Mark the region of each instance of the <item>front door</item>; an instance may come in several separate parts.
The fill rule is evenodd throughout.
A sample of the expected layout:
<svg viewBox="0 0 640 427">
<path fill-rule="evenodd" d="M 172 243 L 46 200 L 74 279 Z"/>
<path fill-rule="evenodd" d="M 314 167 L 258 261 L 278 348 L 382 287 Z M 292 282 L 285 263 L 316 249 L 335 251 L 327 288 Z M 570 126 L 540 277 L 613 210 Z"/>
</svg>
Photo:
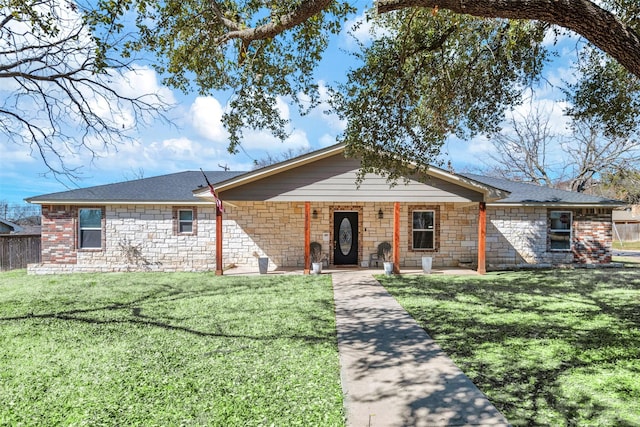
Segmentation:
<svg viewBox="0 0 640 427">
<path fill-rule="evenodd" d="M 334 213 L 334 265 L 358 265 L 358 212 L 346 212 L 338 211 Z"/>
</svg>

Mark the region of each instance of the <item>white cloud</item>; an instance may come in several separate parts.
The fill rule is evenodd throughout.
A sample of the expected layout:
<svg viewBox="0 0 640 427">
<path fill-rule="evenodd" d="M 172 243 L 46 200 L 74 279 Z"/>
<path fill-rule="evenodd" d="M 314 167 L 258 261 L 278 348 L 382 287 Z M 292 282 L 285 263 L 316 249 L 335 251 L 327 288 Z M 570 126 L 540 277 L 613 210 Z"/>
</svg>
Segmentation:
<svg viewBox="0 0 640 427">
<path fill-rule="evenodd" d="M 146 111 L 139 110 L 134 113 L 132 105 L 123 98 L 132 99 L 157 107 L 159 111 L 165 108 L 174 106 L 176 102 L 173 92 L 160 84 L 157 73 L 149 67 L 132 65 L 132 68 L 124 71 L 109 69 L 110 77 L 94 77 L 103 84 L 110 87 L 116 94 L 105 91 L 96 86 L 83 90 L 91 111 L 112 126 L 124 131 L 137 132 L 142 127 L 153 126 L 157 117 L 153 109 Z M 76 122 L 80 123 L 80 117 L 76 116 Z"/>
<path fill-rule="evenodd" d="M 570 121 L 564 114 L 564 110 L 569 106 L 565 101 L 560 101 L 549 98 L 540 97 L 537 92 L 533 97 L 530 102 L 526 102 L 518 106 L 512 111 L 506 113 L 506 120 L 503 124 L 504 132 L 510 132 L 510 124 L 513 119 L 519 122 L 526 117 L 537 114 L 538 111 L 543 120 L 548 120 L 548 125 L 551 132 L 558 135 L 567 134 Z"/>
<path fill-rule="evenodd" d="M 173 105 L 176 101 L 172 91 L 159 83 L 158 76 L 154 69 L 144 66 L 133 66 L 133 68 L 119 75 L 115 83 L 117 91 L 127 97 L 135 98 L 147 95 L 154 95 L 159 97 L 162 102 Z"/>
<path fill-rule="evenodd" d="M 366 18 L 366 12 L 363 12 L 362 14 L 346 22 L 344 29 L 342 32 L 342 42 L 346 48 L 354 48 L 360 43 L 365 45 L 371 42 L 372 38 L 372 22 Z"/>
<path fill-rule="evenodd" d="M 335 135 L 327 134 L 323 134 L 318 140 L 319 143 L 321 147 L 327 147 L 333 145 L 337 143 L 336 137 Z"/>
<path fill-rule="evenodd" d="M 224 128 L 222 123 L 223 109 L 218 100 L 210 96 L 204 97 L 197 97 L 189 109 L 190 123 L 199 135 L 211 141 L 220 143 L 222 142 L 226 143 L 228 139 L 228 134 Z"/>
<path fill-rule="evenodd" d="M 32 151 L 27 144 L 23 144 L 15 143 L 4 138 L 0 138 L 0 151 L 2 154 L 0 157 L 0 169 L 3 171 L 10 169 L 19 169 L 23 167 L 27 164 L 34 164 L 36 161 L 32 154 Z"/>
<path fill-rule="evenodd" d="M 537 92 L 531 96 L 529 101 L 522 104 L 505 114 L 505 120 L 502 124 L 502 134 L 516 135 L 511 123 L 513 119 L 519 122 L 532 113 L 539 111 L 543 120 L 547 120 L 550 133 L 559 137 L 554 141 L 550 141 L 546 151 L 546 159 L 549 164 L 559 163 L 564 156 L 560 143 L 562 137 L 570 133 L 568 126 L 570 121 L 562 114 L 567 105 L 564 101 L 558 101 L 551 98 L 541 98 Z M 449 139 L 443 148 L 445 162 L 450 159 L 457 170 L 471 169 L 475 171 L 494 164 L 495 160 L 491 159 L 490 155 L 495 154 L 495 149 L 490 139 L 479 134 L 471 140 L 466 141 L 453 137 Z"/>
<path fill-rule="evenodd" d="M 302 130 L 297 129 L 292 131 L 288 138 L 284 141 L 281 141 L 269 133 L 264 131 L 254 131 L 250 130 L 244 132 L 244 136 L 242 144 L 243 149 L 249 151 L 255 151 L 259 150 L 273 153 L 284 152 L 290 149 L 296 150 L 309 148 L 310 146 L 306 133 Z"/>
<path fill-rule="evenodd" d="M 290 111 L 289 106 L 281 97 L 277 97 L 276 100 L 276 108 L 279 112 L 281 117 L 285 120 L 290 120 L 291 116 L 290 115 Z"/>
<path fill-rule="evenodd" d="M 111 125 L 119 129 L 129 130 L 136 127 L 136 122 L 132 110 L 126 106 L 120 105 L 114 97 L 93 92 L 86 95 L 88 102 L 90 111 Z M 77 120 L 81 119 L 78 115 Z"/>
<path fill-rule="evenodd" d="M 572 84 L 577 82 L 581 75 L 573 69 L 571 69 L 568 63 L 564 65 L 558 64 L 548 70 L 545 75 L 545 79 L 548 84 L 544 87 L 542 91 L 538 91 L 540 96 L 543 96 L 548 93 L 554 93 L 556 97 L 561 94 L 558 88 L 564 87 L 567 83 Z"/>
<path fill-rule="evenodd" d="M 450 137 L 443 147 L 441 159 L 442 158 L 445 164 L 449 161 L 451 161 L 456 170 L 460 171 L 464 169 L 468 169 L 474 167 L 480 167 L 484 159 L 489 159 L 488 155 L 494 150 L 490 141 L 485 136 L 478 136 L 470 140 L 462 140 L 456 137 Z"/>
<path fill-rule="evenodd" d="M 185 137 L 176 137 L 144 143 L 140 140 L 119 146 L 117 152 L 104 153 L 104 157 L 95 160 L 95 169 L 103 176 L 113 175 L 114 171 L 119 173 L 129 170 L 143 170 L 146 176 L 162 174 L 178 171 L 209 167 L 208 165 L 228 159 L 230 155 L 224 150 L 218 149 L 216 144 L 196 141 Z"/>
<path fill-rule="evenodd" d="M 106 74 L 93 74 L 90 65 L 96 47 L 81 15 L 73 5 L 55 0 L 46 0 L 33 7 L 42 17 L 51 17 L 59 33 L 46 34 L 29 20 L 10 20 L 0 30 L 0 48 L 5 47 L 16 50 L 14 61 L 27 60 L 10 71 L 30 73 L 37 67 L 39 75 L 72 73 L 78 79 L 85 78 L 85 82 L 75 83 L 63 82 L 71 96 L 55 82 L 40 81 L 36 84 L 26 79 L 17 79 L 15 83 L 6 83 L 14 79 L 2 79 L 0 90 L 7 92 L 5 96 L 0 96 L 5 108 L 19 113 L 24 120 L 41 128 L 52 135 L 55 127 L 60 134 L 74 136 L 80 141 L 86 128 L 97 122 L 94 117 L 85 118 L 84 113 L 89 112 L 105 123 L 118 131 L 104 137 L 115 141 L 124 140 L 122 133 L 131 135 L 142 127 L 154 123 L 155 115 L 150 111 L 134 110 L 132 104 L 116 95 L 157 105 L 156 96 L 166 103 L 172 104 L 176 101 L 172 92 L 160 84 L 156 72 L 147 67 L 130 64 L 128 69 L 108 69 Z M 78 143 L 70 142 L 61 137 L 57 137 L 52 139 L 56 152 L 60 152 L 68 166 L 82 165 L 89 153 L 76 153 Z M 87 147 L 101 155 L 108 155 L 99 139 L 89 137 Z M 52 149 L 46 152 L 47 159 L 54 165 L 58 163 Z M 44 55 L 48 58 L 46 67 L 31 59 Z M 43 99 L 45 95 L 38 97 L 39 91 L 46 95 L 49 108 L 45 110 Z M 97 123 L 96 131 L 101 133 L 101 124 Z M 77 104 L 78 100 L 83 104 L 80 112 Z M 25 144 L 28 144 L 29 135 L 25 133 Z M 34 149 L 34 157 L 38 159 L 38 153 Z M 97 84 L 87 84 L 88 80 Z"/>
<path fill-rule="evenodd" d="M 174 161 L 194 161 L 204 153 L 203 146 L 184 137 L 176 138 L 164 140 L 159 146 L 159 152 L 166 156 Z"/>
<path fill-rule="evenodd" d="M 11 19 L 3 23 L 0 29 L 0 50 L 14 52 L 15 56 L 10 63 L 17 64 L 12 67 L 11 71 L 31 72 L 37 69 L 42 73 L 41 62 L 32 60 L 40 55 L 44 55 L 56 58 L 47 62 L 46 68 L 55 68 L 59 70 L 73 70 L 86 61 L 87 51 L 91 52 L 95 46 L 89 30 L 84 24 L 82 15 L 73 7 L 65 2 L 54 0 L 48 0 L 34 3 L 31 7 L 34 14 L 43 21 L 53 27 L 43 30 L 36 20 L 26 16 L 16 16 L 17 19 Z M 2 11 L 3 19 L 12 13 L 5 6 Z M 29 61 L 19 62 L 25 59 Z"/>
</svg>

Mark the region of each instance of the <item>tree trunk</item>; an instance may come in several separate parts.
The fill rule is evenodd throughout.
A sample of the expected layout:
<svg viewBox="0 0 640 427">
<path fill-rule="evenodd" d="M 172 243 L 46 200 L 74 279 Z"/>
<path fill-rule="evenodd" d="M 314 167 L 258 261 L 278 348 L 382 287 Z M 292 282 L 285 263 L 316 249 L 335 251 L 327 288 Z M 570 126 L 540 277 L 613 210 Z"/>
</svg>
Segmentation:
<svg viewBox="0 0 640 427">
<path fill-rule="evenodd" d="M 615 59 L 637 77 L 640 77 L 640 38 L 636 32 L 622 22 L 613 14 L 601 8 L 591 1 L 587 0 L 377 0 L 377 9 L 379 14 L 411 7 L 422 7 L 447 9 L 457 13 L 487 18 L 498 18 L 536 20 L 554 24 L 571 30 L 584 37 Z"/>
</svg>

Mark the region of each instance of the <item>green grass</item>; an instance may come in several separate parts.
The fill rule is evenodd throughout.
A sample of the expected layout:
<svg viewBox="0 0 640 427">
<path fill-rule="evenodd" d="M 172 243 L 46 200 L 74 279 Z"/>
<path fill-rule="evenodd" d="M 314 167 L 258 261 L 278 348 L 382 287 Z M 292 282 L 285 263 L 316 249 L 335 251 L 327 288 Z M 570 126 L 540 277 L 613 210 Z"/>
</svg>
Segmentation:
<svg viewBox="0 0 640 427">
<path fill-rule="evenodd" d="M 640 272 L 636 269 L 618 270 L 565 270 L 488 274 L 484 276 L 435 276 L 380 277 L 381 282 L 418 321 L 514 425 L 587 426 L 640 426 Z"/>
<path fill-rule="evenodd" d="M 344 416 L 330 276 L 217 277 L 210 274 L 176 274 L 144 273 L 49 276 L 27 276 L 24 271 L 0 273 L 0 425 L 47 426 L 51 425 L 266 426 L 343 426 Z"/>
<path fill-rule="evenodd" d="M 640 241 L 629 241 L 621 242 L 618 240 L 614 240 L 612 245 L 613 249 L 620 250 L 640 250 Z"/>
</svg>

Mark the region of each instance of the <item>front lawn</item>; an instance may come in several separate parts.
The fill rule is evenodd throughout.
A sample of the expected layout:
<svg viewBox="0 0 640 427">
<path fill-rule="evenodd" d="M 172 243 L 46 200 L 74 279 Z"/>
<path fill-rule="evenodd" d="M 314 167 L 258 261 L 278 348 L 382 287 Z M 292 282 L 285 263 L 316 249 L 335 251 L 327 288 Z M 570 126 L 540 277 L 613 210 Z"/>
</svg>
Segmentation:
<svg viewBox="0 0 640 427">
<path fill-rule="evenodd" d="M 217 277 L 210 274 L 129 273 L 52 276 L 27 276 L 24 271 L 0 273 L 0 425 L 99 425 L 308 426 L 344 426 L 344 416 L 330 276 Z"/>
<path fill-rule="evenodd" d="M 636 269 L 620 270 L 565 270 L 507 273 L 492 273 L 485 276 L 424 276 L 380 277 L 381 282 L 418 321 L 514 425 L 574 426 L 640 426 L 640 272 Z"/>
</svg>

